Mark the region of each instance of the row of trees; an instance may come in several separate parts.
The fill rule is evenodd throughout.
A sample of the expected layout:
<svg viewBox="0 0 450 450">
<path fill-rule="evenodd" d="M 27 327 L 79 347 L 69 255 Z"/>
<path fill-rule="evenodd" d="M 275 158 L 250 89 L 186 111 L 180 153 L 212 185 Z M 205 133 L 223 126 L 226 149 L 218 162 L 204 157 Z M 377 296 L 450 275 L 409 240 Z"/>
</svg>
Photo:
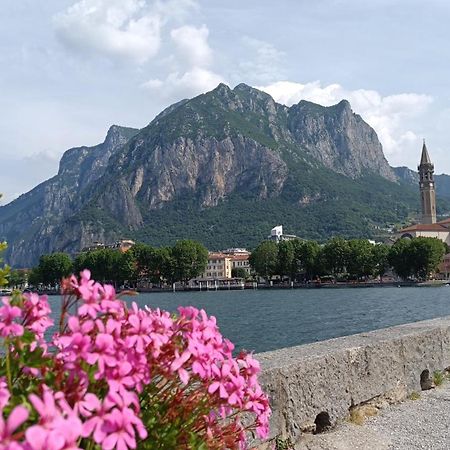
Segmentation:
<svg viewBox="0 0 450 450">
<path fill-rule="evenodd" d="M 250 265 L 257 274 L 266 279 L 270 279 L 276 275 L 299 281 L 313 280 L 320 276 L 329 275 L 344 279 L 361 279 L 374 276 L 381 277 L 391 268 L 402 278 L 414 277 L 418 279 L 426 279 L 430 273 L 435 272 L 446 251 L 446 245 L 437 239 L 429 238 L 401 239 L 391 246 L 384 244 L 372 244 L 368 240 L 360 239 L 347 240 L 337 237 L 320 246 L 319 242 L 298 240 L 276 242 L 272 241 L 264 241 L 254 250 L 250 258 Z"/>
<path fill-rule="evenodd" d="M 275 275 L 295 281 L 313 280 L 326 275 L 330 275 L 339 279 L 364 279 L 370 277 L 382 277 L 391 269 L 402 278 L 426 279 L 432 273 L 436 271 L 443 255 L 447 250 L 446 245 L 437 239 L 429 238 L 401 239 L 391 246 L 383 244 L 374 245 L 367 240 L 360 239 L 346 240 L 336 237 L 321 245 L 315 241 L 294 240 L 277 243 L 273 241 L 263 241 L 253 252 L 250 258 L 250 265 L 255 273 L 269 281 Z M 87 268 L 95 279 L 121 286 L 126 282 L 134 286 L 141 279 L 145 279 L 155 284 L 181 282 L 185 282 L 200 275 L 205 271 L 208 255 L 207 249 L 200 243 L 190 240 L 180 240 L 172 247 L 155 248 L 149 245 L 138 243 L 125 253 L 106 248 L 78 254 L 73 260 L 66 253 L 57 253 L 42 256 L 37 267 L 30 272 L 29 280 L 32 285 L 44 284 L 54 286 L 58 284 L 62 278 Z"/>
<path fill-rule="evenodd" d="M 57 253 L 41 256 L 38 266 L 32 269 L 29 279 L 30 284 L 35 285 L 42 284 L 52 286 L 57 285 L 61 279 L 72 273 L 77 273 L 84 269 L 89 269 L 94 279 L 104 282 L 114 283 L 118 287 L 126 282 L 133 285 L 140 279 L 144 278 L 153 283 L 160 283 L 164 281 L 170 283 L 181 281 L 186 282 L 190 279 L 198 276 L 203 273 L 207 265 L 208 251 L 202 244 L 191 240 L 180 240 L 172 247 L 155 248 L 148 245 L 139 243 L 135 245 L 128 251 L 123 253 L 117 250 L 105 248 L 87 252 L 80 253 L 73 260 L 67 253 Z"/>
</svg>

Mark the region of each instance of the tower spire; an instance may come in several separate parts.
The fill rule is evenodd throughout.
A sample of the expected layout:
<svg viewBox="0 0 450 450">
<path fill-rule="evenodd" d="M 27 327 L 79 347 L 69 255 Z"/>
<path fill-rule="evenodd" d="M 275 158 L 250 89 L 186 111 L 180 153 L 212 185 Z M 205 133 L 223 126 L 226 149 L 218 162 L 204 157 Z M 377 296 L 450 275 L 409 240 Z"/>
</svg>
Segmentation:
<svg viewBox="0 0 450 450">
<path fill-rule="evenodd" d="M 421 158 L 418 168 L 420 181 L 419 182 L 421 198 L 422 216 L 421 222 L 424 224 L 429 224 L 436 223 L 436 202 L 435 198 L 434 171 L 434 166 L 431 161 L 424 139 L 423 144 Z"/>
<path fill-rule="evenodd" d="M 420 165 L 425 164 L 432 164 L 431 161 L 430 156 L 429 156 L 425 141 L 425 139 L 423 139 L 423 143 L 422 152 L 421 158 Z"/>
</svg>

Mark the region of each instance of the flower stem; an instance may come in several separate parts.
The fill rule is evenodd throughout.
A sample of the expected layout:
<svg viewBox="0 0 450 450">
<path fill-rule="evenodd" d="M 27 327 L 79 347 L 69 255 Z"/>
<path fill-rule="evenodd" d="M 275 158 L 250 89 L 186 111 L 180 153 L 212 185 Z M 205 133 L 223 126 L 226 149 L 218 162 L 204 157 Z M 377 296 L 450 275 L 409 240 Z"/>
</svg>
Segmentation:
<svg viewBox="0 0 450 450">
<path fill-rule="evenodd" d="M 6 356 L 6 367 L 7 377 L 8 387 L 11 393 L 12 389 L 12 376 L 11 372 L 10 353 L 10 345 L 9 338 L 5 338 Z"/>
</svg>

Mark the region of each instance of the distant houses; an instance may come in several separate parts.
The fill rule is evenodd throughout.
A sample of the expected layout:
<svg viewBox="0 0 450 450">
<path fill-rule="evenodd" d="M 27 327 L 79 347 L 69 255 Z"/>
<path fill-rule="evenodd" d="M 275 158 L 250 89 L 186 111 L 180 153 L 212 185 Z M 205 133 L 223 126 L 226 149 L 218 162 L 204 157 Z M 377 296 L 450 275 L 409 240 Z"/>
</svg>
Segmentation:
<svg viewBox="0 0 450 450">
<path fill-rule="evenodd" d="M 92 244 L 81 249 L 81 253 L 93 251 L 106 248 L 111 249 L 115 249 L 124 252 L 128 251 L 136 243 L 130 239 L 120 239 L 110 244 L 106 244 L 96 241 Z"/>
</svg>

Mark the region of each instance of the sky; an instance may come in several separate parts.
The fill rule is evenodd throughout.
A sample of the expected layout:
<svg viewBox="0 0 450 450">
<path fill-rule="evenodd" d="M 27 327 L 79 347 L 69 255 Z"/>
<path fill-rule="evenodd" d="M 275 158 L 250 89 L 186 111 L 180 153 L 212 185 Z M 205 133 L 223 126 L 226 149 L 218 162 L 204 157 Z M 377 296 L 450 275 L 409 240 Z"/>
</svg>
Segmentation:
<svg viewBox="0 0 450 450">
<path fill-rule="evenodd" d="M 140 128 L 147 125 L 161 110 L 172 103 L 208 91 L 223 81 L 232 87 L 243 82 L 268 92 L 275 100 L 289 106 L 303 99 L 330 106 L 344 98 L 350 101 L 353 110 L 360 115 L 376 130 L 389 163 L 416 169 L 424 137 L 437 173 L 450 173 L 448 150 L 450 142 L 450 4 L 447 0 L 284 0 L 47 0 L 2 0 L 0 21 L 0 190 L 5 195 L 0 202 L 6 203 L 57 173 L 59 160 L 65 150 L 82 145 L 94 145 L 103 141 L 109 127 L 113 124 Z"/>
</svg>

